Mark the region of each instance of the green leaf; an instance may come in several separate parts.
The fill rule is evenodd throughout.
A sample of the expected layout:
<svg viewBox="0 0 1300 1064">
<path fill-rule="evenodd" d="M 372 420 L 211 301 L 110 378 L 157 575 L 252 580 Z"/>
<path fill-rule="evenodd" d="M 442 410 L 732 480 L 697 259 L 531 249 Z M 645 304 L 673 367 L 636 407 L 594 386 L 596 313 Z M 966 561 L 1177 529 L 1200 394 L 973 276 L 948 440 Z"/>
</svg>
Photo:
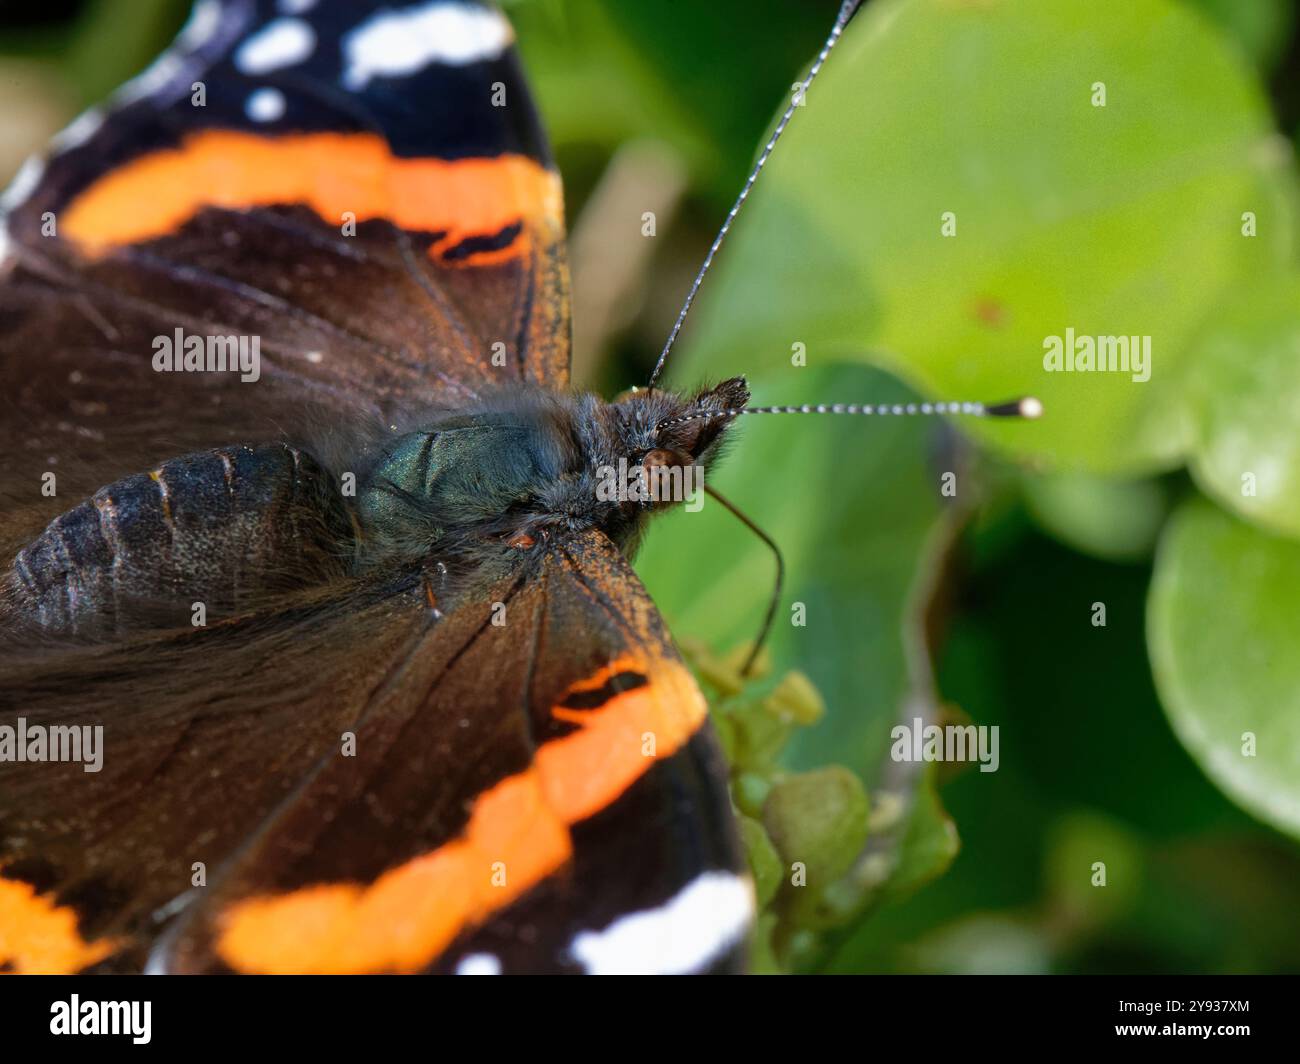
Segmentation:
<svg viewBox="0 0 1300 1064">
<path fill-rule="evenodd" d="M 1160 481 L 1150 479 L 1129 480 L 1099 477 L 1083 473 L 1062 472 L 1025 477 L 1025 499 L 1030 512 L 1041 527 L 1069 546 L 1103 559 L 1117 561 L 1132 561 L 1150 557 L 1169 507 Z"/>
<path fill-rule="evenodd" d="M 784 881 L 784 868 L 779 855 L 760 822 L 742 815 L 738 820 L 742 838 L 748 857 L 755 884 L 756 899 L 760 907 L 768 905 L 776 895 Z"/>
<path fill-rule="evenodd" d="M 1011 0 L 995 4 L 956 4 L 943 0 L 895 0 L 870 5 L 848 31 L 760 181 L 700 309 L 688 354 L 674 369 L 684 377 L 705 366 L 715 375 L 789 364 L 791 344 L 805 343 L 810 366 L 845 357 L 893 366 L 934 398 L 996 400 L 1029 392 L 1044 400 L 1046 416 L 1034 423 L 979 422 L 975 430 L 1017 453 L 1102 472 L 1140 472 L 1175 465 L 1187 446 L 1177 370 L 1209 306 L 1239 279 L 1274 273 L 1291 255 L 1293 167 L 1289 150 L 1273 128 L 1263 93 L 1247 63 L 1203 17 L 1167 0 Z M 1045 340 L 1069 329 L 1079 336 L 1150 336 L 1151 378 L 1142 384 L 1129 372 L 1046 372 Z M 1255 212 L 1258 236 L 1242 236 L 1242 214 Z M 941 236 L 943 212 L 954 212 L 957 236 Z M 1097 84 L 1105 83 L 1106 106 L 1093 106 Z"/>
<path fill-rule="evenodd" d="M 1273 70 L 1283 56 L 1295 23 L 1295 14 L 1291 0 L 1185 0 L 1193 9 L 1197 9 L 1218 26 L 1265 72 Z"/>
<path fill-rule="evenodd" d="M 808 866 L 811 886 L 784 899 L 774 931 L 782 966 L 816 967 L 827 949 L 869 918 L 880 901 L 900 897 L 945 870 L 957 848 L 956 832 L 934 792 L 931 772 L 889 773 L 890 730 L 903 712 L 932 697 L 922 627 L 952 535 L 941 489 L 945 472 L 957 471 L 957 504 L 972 503 L 978 488 L 947 426 L 935 419 L 786 418 L 747 419 L 738 426 L 728 459 L 707 481 L 741 507 L 783 547 L 788 580 L 770 645 L 774 672 L 785 677 L 766 697 L 740 686 L 723 663 L 700 651 L 698 639 L 720 646 L 752 639 L 770 593 L 774 562 L 766 548 L 720 507 L 708 501 L 700 513 L 679 512 L 655 522 L 637 567 L 705 683 L 716 692 L 715 717 L 729 736 L 737 802 L 750 818 L 762 814 L 780 851 L 792 845 Z M 854 395 L 885 403 L 906 402 L 914 396 L 879 370 L 847 366 L 803 369 L 782 388 L 782 399 L 793 403 Z M 816 890 L 859 855 L 861 826 L 855 814 L 832 826 L 828 798 L 801 804 L 790 799 L 810 787 L 845 785 L 852 779 L 834 764 L 848 765 L 880 795 L 880 835 L 861 870 Z M 783 743 L 785 766 L 824 771 L 768 782 L 769 748 Z M 755 733 L 763 720 L 788 721 L 771 744 Z M 835 859 L 827 861 L 817 838 L 830 830 Z M 785 672 L 796 663 L 813 681 Z M 886 808 L 897 809 L 897 823 L 887 823 Z M 755 388 L 775 387 L 768 378 L 757 378 Z M 795 624 L 797 603 L 805 624 Z M 855 801 L 839 803 L 853 813 Z"/>
<path fill-rule="evenodd" d="M 562 0 L 515 0 L 507 6 L 551 142 L 562 159 L 574 160 L 574 151 L 610 150 L 630 139 L 649 136 L 668 143 L 688 163 L 698 193 L 705 195 L 720 209 L 734 198 L 774 101 L 788 95 L 800 63 L 817 48 L 827 29 L 829 14 L 810 5 L 788 5 L 755 18 L 750 0 L 721 0 L 677 6 L 667 18 L 662 7 L 639 0 L 606 0 L 566 3 Z"/>
<path fill-rule="evenodd" d="M 1263 533 L 1199 498 L 1181 506 L 1167 529 L 1159 549 L 1148 606 L 1148 640 L 1156 683 L 1172 727 L 1188 751 L 1222 790 L 1256 817 L 1300 838 L 1300 629 L 1296 613 L 1300 595 L 1300 543 Z"/>
<path fill-rule="evenodd" d="M 134 0 L 129 4 L 116 0 L 95 0 L 85 5 L 63 62 L 63 67 L 69 80 L 78 90 L 84 104 L 97 103 L 126 79 L 140 73 L 172 39 L 187 17 L 187 4 L 182 0 Z"/>
<path fill-rule="evenodd" d="M 884 885 L 880 900 L 884 902 L 903 898 L 937 877 L 948 869 L 960 849 L 960 842 L 955 824 L 940 802 L 934 783 L 932 766 L 927 766 L 912 805 L 898 850 L 897 861 Z"/>
<path fill-rule="evenodd" d="M 778 542 L 786 559 L 787 581 L 770 642 L 774 673 L 781 675 L 796 667 L 807 674 L 828 705 L 825 719 L 792 735 L 785 760 L 791 768 L 816 768 L 833 762 L 847 765 L 872 786 L 887 755 L 890 728 L 909 686 L 903 634 L 911 586 L 929 563 L 930 532 L 941 515 L 940 474 L 929 462 L 933 443 L 945 430 L 937 420 L 792 417 L 743 419 L 736 429 L 728 458 L 707 480 Z M 676 637 L 723 648 L 754 637 L 771 594 L 775 563 L 765 545 L 716 503 L 708 499 L 699 513 L 676 511 L 654 522 L 636 566 Z M 783 401 L 796 403 L 856 395 L 882 402 L 906 402 L 913 395 L 879 370 L 847 366 L 827 370 L 805 369 L 781 391 Z M 762 377 L 755 387 L 774 388 Z"/>
<path fill-rule="evenodd" d="M 1053 906 L 1075 927 L 1103 923 L 1125 913 L 1133 908 L 1141 891 L 1143 879 L 1143 841 L 1122 822 L 1091 810 L 1080 809 L 1062 814 L 1053 824 L 1047 842 L 1044 872 Z"/>
<path fill-rule="evenodd" d="M 792 898 L 802 901 L 805 896 L 811 902 L 818 894 L 846 872 L 862 849 L 868 830 L 869 800 L 858 776 L 841 766 L 831 766 L 787 777 L 774 787 L 763 808 L 763 826 L 786 867 L 798 863 L 806 867 L 806 887 L 791 888 Z"/>
<path fill-rule="evenodd" d="M 671 143 L 684 156 L 696 162 L 707 155 L 707 129 L 668 91 L 655 61 L 622 32 L 609 3 L 585 4 L 573 9 L 553 3 L 518 3 L 509 12 L 551 142 L 559 148 L 575 145 L 613 146 L 639 136 L 655 136 Z"/>
<path fill-rule="evenodd" d="M 1200 486 L 1222 505 L 1274 531 L 1300 537 L 1300 438 L 1295 428 L 1300 416 L 1300 277 L 1288 276 L 1261 287 L 1237 293 L 1215 317 L 1212 325 L 1196 346 L 1188 375 L 1187 396 L 1195 436 L 1191 468 Z"/>
</svg>

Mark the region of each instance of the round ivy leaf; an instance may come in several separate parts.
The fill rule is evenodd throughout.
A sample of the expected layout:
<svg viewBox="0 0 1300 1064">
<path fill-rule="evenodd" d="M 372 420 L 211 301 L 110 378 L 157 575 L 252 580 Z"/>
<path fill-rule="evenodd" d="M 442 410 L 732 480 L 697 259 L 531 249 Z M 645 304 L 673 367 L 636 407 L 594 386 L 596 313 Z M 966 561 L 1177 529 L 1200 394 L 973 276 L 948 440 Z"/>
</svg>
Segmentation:
<svg viewBox="0 0 1300 1064">
<path fill-rule="evenodd" d="M 812 87 L 741 217 L 693 323 L 690 352 L 673 368 L 679 379 L 781 366 L 787 379 L 838 358 L 891 366 L 935 399 L 995 401 L 1029 393 L 1043 399 L 1045 414 L 1037 423 L 977 422 L 972 427 L 1014 452 L 1097 472 L 1142 472 L 1176 465 L 1188 444 L 1180 399 L 1180 366 L 1209 306 L 1242 278 L 1275 275 L 1292 247 L 1292 154 L 1272 126 L 1267 101 L 1246 59 L 1201 15 L 1169 0 L 1007 0 L 997 3 L 891 0 L 866 7 Z M 1104 352 L 1118 369 L 1094 370 Z M 833 401 L 869 401 L 872 397 L 838 395 Z M 757 396 L 763 403 L 784 401 L 774 392 Z"/>
<path fill-rule="evenodd" d="M 1169 524 L 1159 549 L 1148 607 L 1148 640 L 1157 687 L 1173 728 L 1187 750 L 1224 792 L 1255 816 L 1300 838 L 1300 630 L 1295 613 L 1300 596 L 1300 543 L 1264 533 L 1199 498 L 1184 504 Z"/>
<path fill-rule="evenodd" d="M 1193 350 L 1186 391 L 1195 437 L 1191 469 L 1204 490 L 1224 506 L 1268 528 L 1295 536 L 1300 534 L 1300 437 L 1294 429 L 1300 414 L 1300 276 L 1280 278 L 1229 301 Z"/>
</svg>

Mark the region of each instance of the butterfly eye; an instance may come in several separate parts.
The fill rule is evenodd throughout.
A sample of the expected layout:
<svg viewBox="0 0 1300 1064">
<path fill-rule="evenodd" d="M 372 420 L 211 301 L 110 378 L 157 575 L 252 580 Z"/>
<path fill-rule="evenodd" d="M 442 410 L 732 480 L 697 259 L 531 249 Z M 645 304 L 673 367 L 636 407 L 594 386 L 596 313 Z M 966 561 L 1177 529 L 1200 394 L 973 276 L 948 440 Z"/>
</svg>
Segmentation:
<svg viewBox="0 0 1300 1064">
<path fill-rule="evenodd" d="M 641 464 L 645 469 L 649 470 L 659 467 L 684 467 L 692 463 L 689 457 L 675 450 L 657 448 L 648 452 L 643 456 Z"/>
</svg>

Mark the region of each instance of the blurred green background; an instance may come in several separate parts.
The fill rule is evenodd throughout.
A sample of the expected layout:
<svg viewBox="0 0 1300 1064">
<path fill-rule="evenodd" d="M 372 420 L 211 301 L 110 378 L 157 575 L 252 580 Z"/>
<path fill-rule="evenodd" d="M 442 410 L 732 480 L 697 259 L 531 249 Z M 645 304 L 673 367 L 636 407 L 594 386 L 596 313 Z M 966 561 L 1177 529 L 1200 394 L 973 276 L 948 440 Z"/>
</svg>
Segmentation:
<svg viewBox="0 0 1300 1064">
<path fill-rule="evenodd" d="M 888 0 L 868 3 L 806 99 L 704 290 L 668 375 L 676 387 L 744 372 L 761 403 L 1041 397 L 1047 416 L 1029 425 L 816 418 L 752 419 L 714 483 L 782 543 L 789 570 L 765 680 L 742 684 L 724 653 L 753 635 L 771 585 L 771 556 L 719 506 L 660 520 L 637 565 L 713 695 L 768 913 L 757 952 L 761 970 L 1093 972 L 1300 971 L 1300 275 L 1296 275 L 1296 133 L 1300 126 L 1300 27 L 1288 0 Z M 659 4 L 633 0 L 518 0 L 507 5 L 565 181 L 574 276 L 576 381 L 610 393 L 644 381 L 697 266 L 762 142 L 831 24 L 838 2 Z M 54 0 L 0 7 L 0 172 L 9 173 L 68 119 L 145 65 L 186 17 L 184 0 Z M 923 772 L 889 759 L 890 727 L 913 717 L 999 726 L 1001 763 L 995 774 L 947 763 Z M 1043 341 L 1065 332 L 1151 336 L 1152 376 L 1045 372 Z M 788 885 L 793 859 L 807 860 L 808 887 Z"/>
</svg>

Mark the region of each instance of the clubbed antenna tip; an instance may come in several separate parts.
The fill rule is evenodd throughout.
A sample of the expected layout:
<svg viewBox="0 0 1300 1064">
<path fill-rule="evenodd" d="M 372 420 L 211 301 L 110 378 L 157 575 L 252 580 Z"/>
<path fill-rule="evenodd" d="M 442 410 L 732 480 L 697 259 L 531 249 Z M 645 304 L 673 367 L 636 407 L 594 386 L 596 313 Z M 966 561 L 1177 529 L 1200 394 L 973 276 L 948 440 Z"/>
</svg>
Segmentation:
<svg viewBox="0 0 1300 1064">
<path fill-rule="evenodd" d="M 1039 399 L 1031 396 L 1027 396 L 1012 401 L 986 406 L 983 411 L 987 416 L 1000 417 L 1016 417 L 1033 420 L 1043 416 L 1043 405 Z"/>
</svg>

